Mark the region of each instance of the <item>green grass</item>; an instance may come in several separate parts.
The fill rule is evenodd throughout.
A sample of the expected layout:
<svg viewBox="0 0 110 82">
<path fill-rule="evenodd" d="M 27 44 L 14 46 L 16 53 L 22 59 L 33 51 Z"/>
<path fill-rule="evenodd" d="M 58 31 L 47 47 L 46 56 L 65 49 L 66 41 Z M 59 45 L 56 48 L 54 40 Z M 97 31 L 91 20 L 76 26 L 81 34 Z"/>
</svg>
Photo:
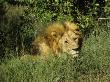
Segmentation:
<svg viewBox="0 0 110 82">
<path fill-rule="evenodd" d="M 88 38 L 84 38 L 83 44 L 80 55 L 78 58 L 73 59 L 65 54 L 61 54 L 61 57 L 51 57 L 51 56 L 47 59 L 46 60 L 35 57 L 28 56 L 25 58 L 21 60 L 19 59 L 21 58 L 14 58 L 5 62 L 2 62 L 0 66 L 0 82 L 110 82 L 110 25 L 108 22 L 108 24 L 100 26 L 97 26 L 96 24 L 95 30 L 91 33 L 90 34 Z"/>
</svg>

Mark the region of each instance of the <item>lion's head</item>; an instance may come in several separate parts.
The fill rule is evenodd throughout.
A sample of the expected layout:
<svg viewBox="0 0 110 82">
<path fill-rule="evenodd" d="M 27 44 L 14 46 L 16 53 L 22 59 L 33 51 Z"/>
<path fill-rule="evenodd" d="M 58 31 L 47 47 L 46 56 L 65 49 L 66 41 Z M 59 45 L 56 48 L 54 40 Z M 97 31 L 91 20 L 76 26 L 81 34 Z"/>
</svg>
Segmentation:
<svg viewBox="0 0 110 82">
<path fill-rule="evenodd" d="M 67 31 L 69 32 L 65 32 L 61 39 L 59 41 L 59 46 L 63 53 L 64 52 L 65 52 L 74 56 L 78 56 L 81 45 L 80 40 L 81 42 L 81 39 L 80 34 L 76 34 L 76 33 L 72 31 Z"/>
<path fill-rule="evenodd" d="M 76 24 L 69 22 L 65 22 L 61 23 L 54 23 L 49 26 L 48 27 L 43 34 L 37 37 L 33 43 L 34 48 L 33 49 L 35 53 L 35 51 L 41 54 L 42 56 L 42 54 L 46 55 L 50 53 L 52 53 L 57 54 L 62 52 L 70 54 L 74 56 L 77 56 L 78 55 L 81 44 L 81 33 L 78 26 Z"/>
</svg>

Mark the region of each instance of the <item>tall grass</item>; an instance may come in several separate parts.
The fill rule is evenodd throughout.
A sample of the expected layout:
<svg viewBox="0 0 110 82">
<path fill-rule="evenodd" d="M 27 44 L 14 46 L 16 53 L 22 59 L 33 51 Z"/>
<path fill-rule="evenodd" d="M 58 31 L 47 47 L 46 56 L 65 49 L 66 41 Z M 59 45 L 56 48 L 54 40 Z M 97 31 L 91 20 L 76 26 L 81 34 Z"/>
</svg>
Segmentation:
<svg viewBox="0 0 110 82">
<path fill-rule="evenodd" d="M 7 62 L 2 62 L 0 66 L 0 82 L 96 82 L 109 82 L 110 80 L 110 41 L 110 22 L 109 22 L 102 24 L 98 23 L 95 25 L 93 33 L 92 31 L 87 38 L 84 38 L 83 45 L 81 51 L 80 56 L 77 58 L 72 59 L 71 57 L 66 54 L 61 54 L 61 57 L 53 57 L 51 56 L 47 59 L 41 59 L 37 57 L 27 56 L 26 58 L 22 59 L 18 58 L 14 58 L 10 60 L 7 60 Z"/>
</svg>

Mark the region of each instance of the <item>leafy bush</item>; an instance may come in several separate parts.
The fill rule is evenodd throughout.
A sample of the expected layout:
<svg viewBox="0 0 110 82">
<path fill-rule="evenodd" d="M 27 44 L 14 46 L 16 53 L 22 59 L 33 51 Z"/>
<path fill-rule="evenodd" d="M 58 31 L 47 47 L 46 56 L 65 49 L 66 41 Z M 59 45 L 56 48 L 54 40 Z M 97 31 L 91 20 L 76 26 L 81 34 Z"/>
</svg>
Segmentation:
<svg viewBox="0 0 110 82">
<path fill-rule="evenodd" d="M 110 59 L 109 55 L 110 51 L 110 29 L 110 21 L 103 22 L 99 21 L 102 23 L 95 24 L 94 31 L 89 34 L 88 38 L 84 38 L 83 45 L 81 51 L 81 52 L 78 58 L 73 59 L 69 56 L 66 54 L 61 54 L 61 56 L 59 57 L 53 57 L 51 56 L 47 59 L 41 59 L 40 57 L 27 55 L 23 57 L 19 58 L 14 58 L 10 60 L 7 60 L 7 62 L 1 63 L 0 68 L 0 81 L 3 82 L 42 82 L 52 82 L 63 81 L 70 82 L 68 81 L 85 82 L 95 82 L 93 81 L 102 82 L 109 82 L 110 78 Z"/>
<path fill-rule="evenodd" d="M 11 0 L 13 1 L 7 0 L 2 0 L 0 3 L 1 4 L 0 9 L 1 12 L 0 17 L 3 20 L 0 20 L 1 28 L 0 33 L 2 38 L 1 43 L 2 43 L 1 50 L 2 58 L 5 54 L 10 53 L 12 53 L 16 55 L 25 54 L 28 50 L 30 53 L 31 43 L 31 42 L 34 37 L 34 35 L 38 34 L 41 29 L 44 29 L 41 27 L 46 27 L 49 22 L 58 21 L 62 21 L 66 20 L 73 21 L 77 22 L 83 29 L 84 33 L 89 33 L 94 26 L 94 23 L 98 20 L 95 20 L 103 14 L 103 12 L 107 12 L 108 14 L 108 0 L 105 7 L 105 0 L 99 1 L 95 0 L 91 1 L 87 0 L 88 1 L 82 1 L 78 0 L 72 1 L 71 0 L 67 1 L 66 0 L 62 1 L 54 0 L 55 1 L 41 0 L 27 0 L 17 1 Z M 101 9 L 102 13 L 98 13 Z M 103 9 L 104 6 L 104 11 Z"/>
<path fill-rule="evenodd" d="M 109 82 L 110 80 L 110 59 L 109 55 L 110 51 L 110 30 L 109 9 L 109 0 L 82 0 L 84 1 L 78 0 L 72 0 L 74 1 L 69 0 L 65 0 L 61 1 L 57 0 L 52 1 L 46 0 L 25 0 L 19 1 L 1 0 L 0 3 L 0 12 L 1 10 L 0 17 L 0 49 L 0 60 L 0 82 L 37 82 L 48 82 L 65 81 L 88 82 L 95 82 L 93 81 L 102 82 Z M 20 58 L 16 58 L 15 56 L 24 54 L 31 50 L 31 42 L 34 37 L 39 33 L 39 31 L 46 27 L 49 22 L 58 21 L 63 21 L 65 20 L 74 21 L 78 23 L 85 35 L 84 38 L 83 44 L 79 58 L 73 59 L 65 54 L 61 54 L 61 57 L 50 57 L 46 60 L 40 59 L 38 57 L 28 56 L 22 60 Z M 5 61 L 3 58 L 5 55 Z M 106 17 L 107 18 L 102 18 L 102 17 Z"/>
</svg>

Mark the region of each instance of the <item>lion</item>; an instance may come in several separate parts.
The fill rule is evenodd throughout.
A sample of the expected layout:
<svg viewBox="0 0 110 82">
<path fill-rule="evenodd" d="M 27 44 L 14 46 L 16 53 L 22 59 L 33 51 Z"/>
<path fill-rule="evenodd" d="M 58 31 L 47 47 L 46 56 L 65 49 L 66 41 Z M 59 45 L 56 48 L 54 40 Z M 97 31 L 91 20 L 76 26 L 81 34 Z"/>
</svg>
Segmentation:
<svg viewBox="0 0 110 82">
<path fill-rule="evenodd" d="M 67 21 L 63 22 L 58 22 L 50 24 L 45 30 L 38 35 L 32 43 L 32 53 L 33 55 L 37 54 L 39 55 L 48 56 L 50 54 L 58 55 L 60 53 L 66 53 L 72 55 L 74 57 L 78 56 L 80 48 L 81 48 L 82 38 L 82 34 L 78 26 L 74 23 Z"/>
</svg>

